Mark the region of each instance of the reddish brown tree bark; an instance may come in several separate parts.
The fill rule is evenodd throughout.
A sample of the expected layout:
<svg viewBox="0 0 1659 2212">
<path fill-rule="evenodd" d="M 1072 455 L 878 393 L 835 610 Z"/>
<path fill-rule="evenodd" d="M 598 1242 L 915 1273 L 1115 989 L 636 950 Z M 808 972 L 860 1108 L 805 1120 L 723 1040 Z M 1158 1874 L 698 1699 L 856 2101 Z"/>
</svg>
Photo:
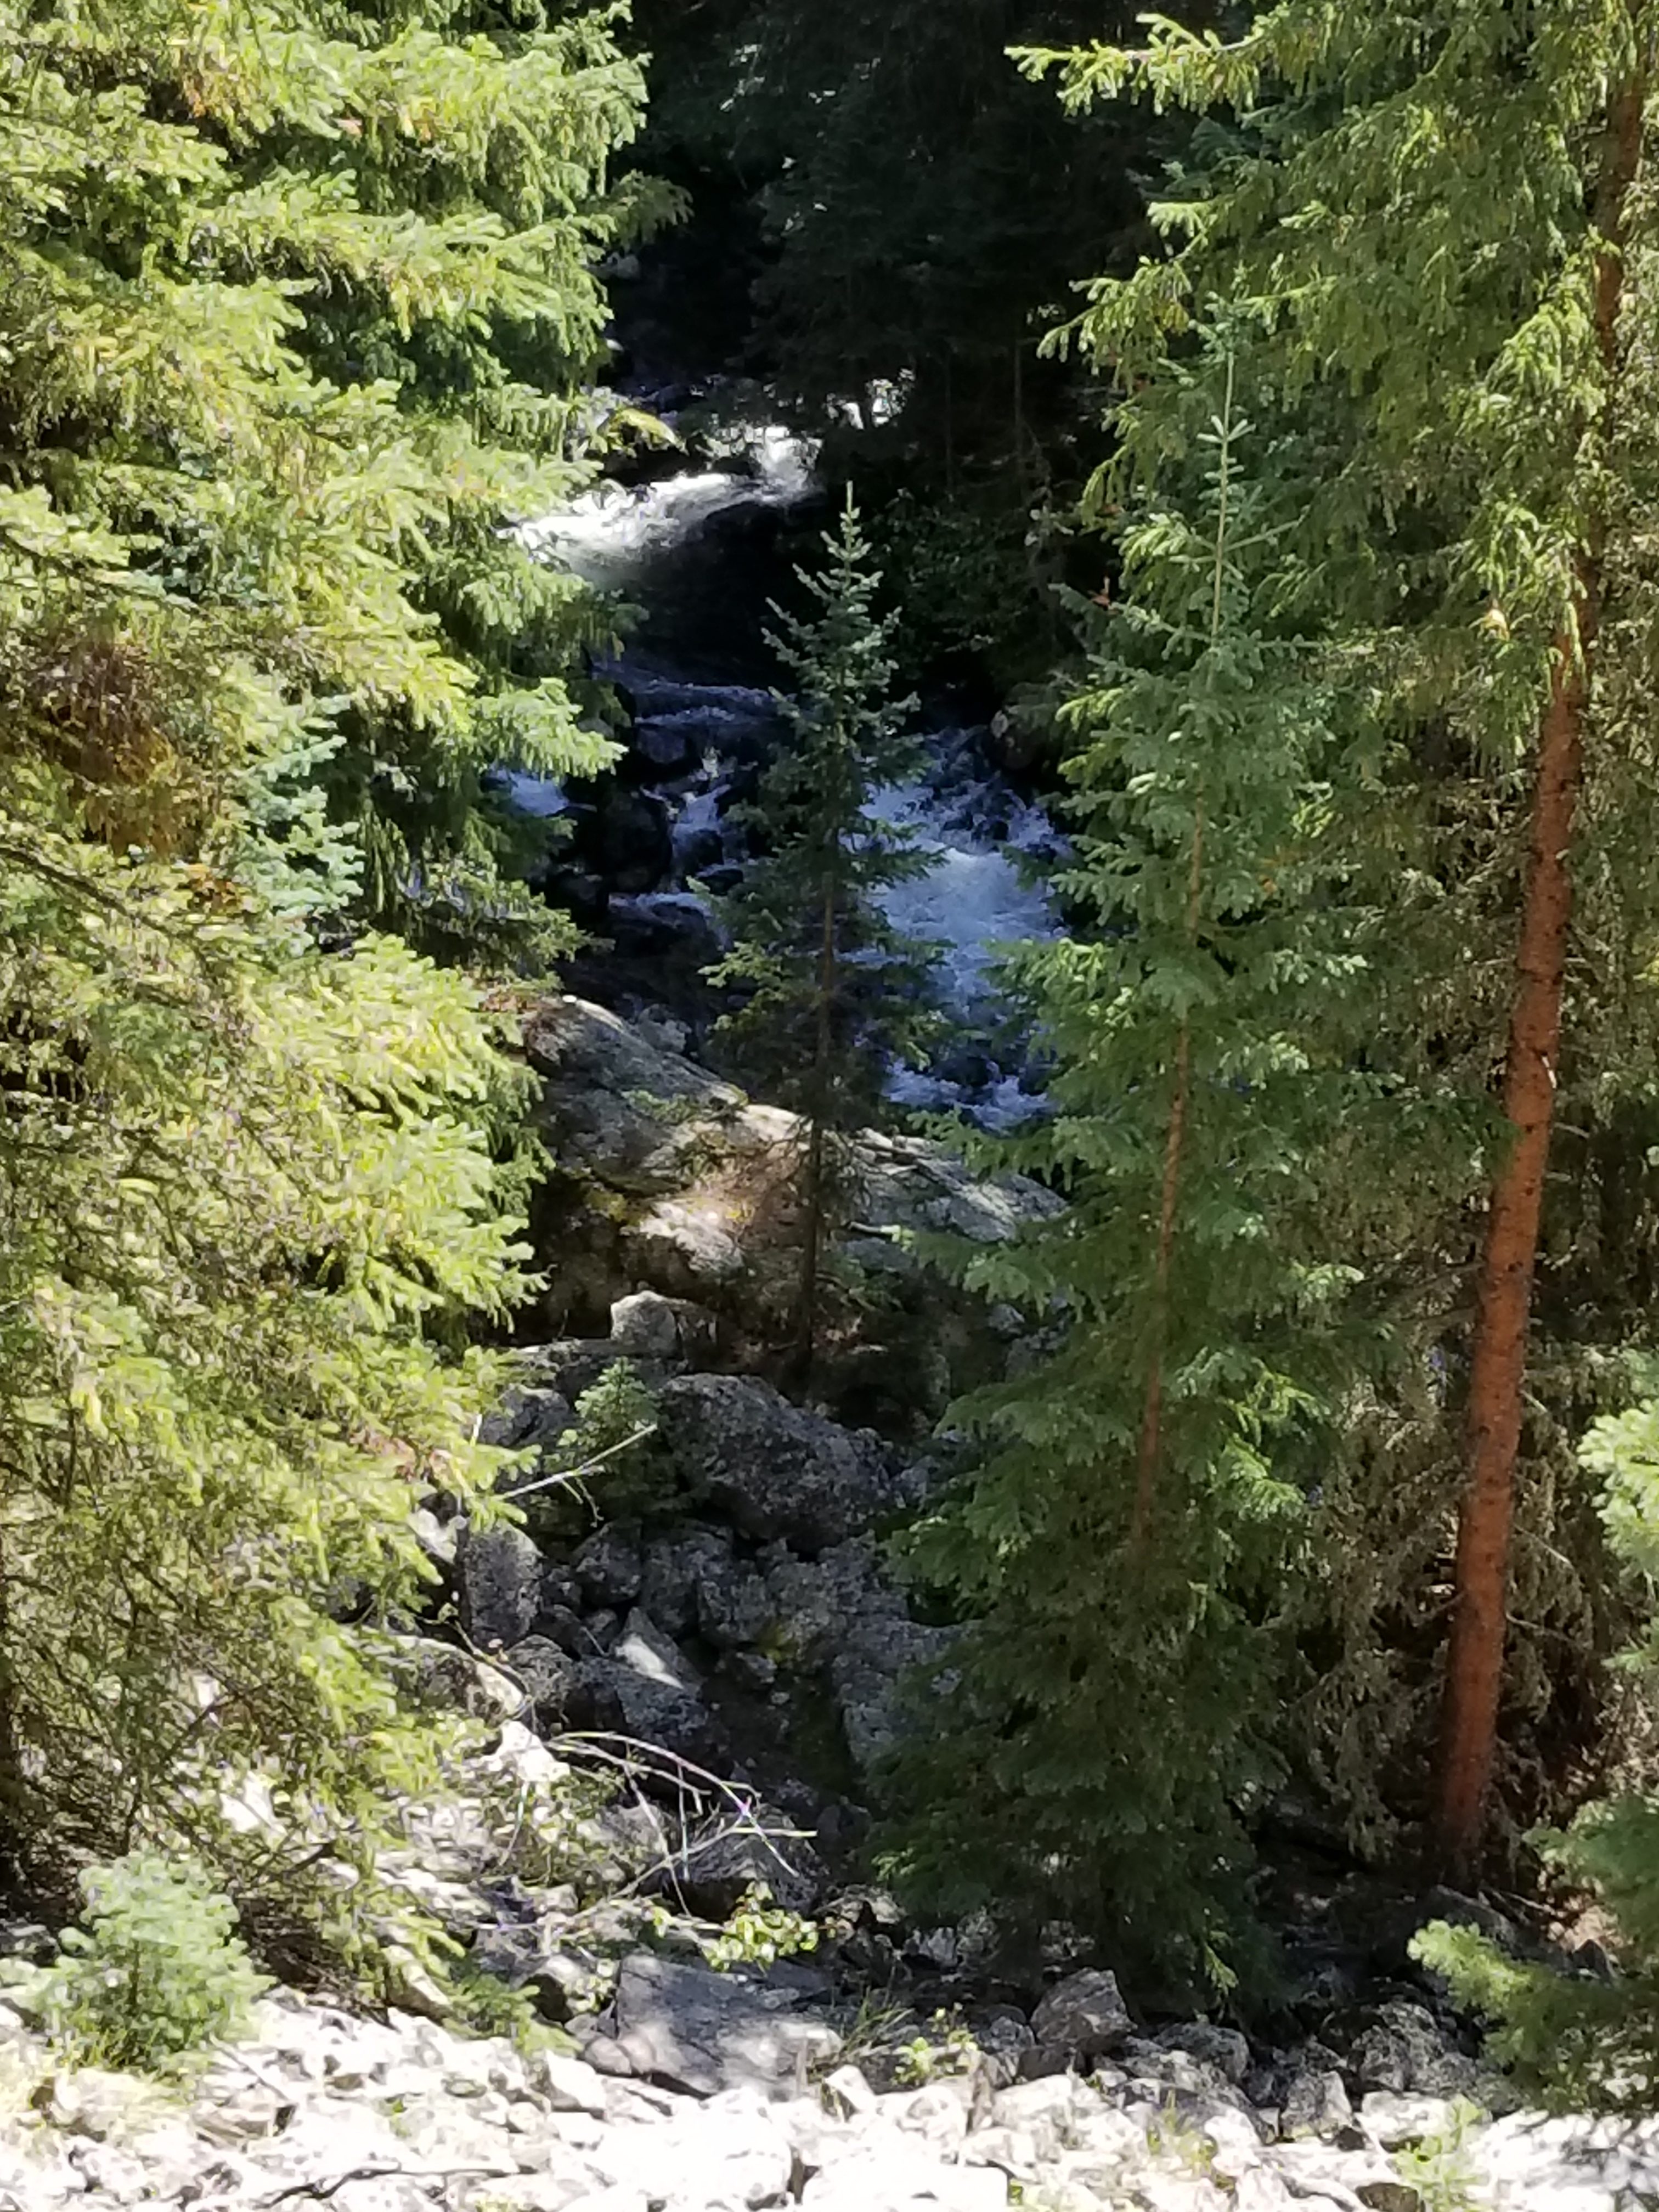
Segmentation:
<svg viewBox="0 0 1659 2212">
<path fill-rule="evenodd" d="M 826 1209 L 826 1162 L 833 1050 L 833 1008 L 836 986 L 836 887 L 834 877 L 826 877 L 823 887 L 814 1068 L 808 1146 L 803 1189 L 801 1261 L 798 1286 L 792 1374 L 803 1381 L 811 1372 L 816 1348 L 818 1290 Z"/>
<path fill-rule="evenodd" d="M 1583 769 L 1584 726 L 1593 683 L 1601 586 L 1601 532 L 1593 527 L 1575 556 L 1571 617 L 1554 639 L 1550 691 L 1539 730 L 1531 826 L 1502 1099 L 1515 1136 L 1492 1186 L 1478 1291 L 1466 1423 L 1467 1475 L 1456 1545 L 1454 1608 L 1439 1757 L 1437 1815 L 1442 1854 L 1453 1874 L 1468 1872 L 1479 1854 L 1495 1761 L 1505 1653 L 1510 1547 L 1534 1277 L 1553 1123 L 1572 885 L 1570 850 Z M 1613 100 L 1595 213 L 1602 244 L 1596 264 L 1595 313 L 1607 393 L 1611 397 L 1617 361 L 1625 208 L 1642 150 L 1642 86 L 1631 82 Z"/>
</svg>

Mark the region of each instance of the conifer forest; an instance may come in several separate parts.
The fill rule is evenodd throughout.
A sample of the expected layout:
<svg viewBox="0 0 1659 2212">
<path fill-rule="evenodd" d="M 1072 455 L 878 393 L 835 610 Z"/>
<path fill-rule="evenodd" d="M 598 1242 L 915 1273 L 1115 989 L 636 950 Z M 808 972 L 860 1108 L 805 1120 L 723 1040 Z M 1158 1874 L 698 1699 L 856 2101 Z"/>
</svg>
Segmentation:
<svg viewBox="0 0 1659 2212">
<path fill-rule="evenodd" d="M 1659 7 L 1645 0 L 1194 0 L 1170 16 L 1073 0 L 0 0 L 0 2207 L 333 2203 L 338 2212 L 1613 2212 L 1659 2199 Z"/>
</svg>

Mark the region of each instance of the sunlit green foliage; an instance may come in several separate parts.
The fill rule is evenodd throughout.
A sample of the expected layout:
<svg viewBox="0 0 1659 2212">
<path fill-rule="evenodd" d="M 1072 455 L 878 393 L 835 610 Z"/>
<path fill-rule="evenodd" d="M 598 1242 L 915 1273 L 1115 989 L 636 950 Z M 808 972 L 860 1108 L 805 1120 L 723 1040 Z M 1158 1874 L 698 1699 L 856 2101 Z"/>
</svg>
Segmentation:
<svg viewBox="0 0 1659 2212">
<path fill-rule="evenodd" d="M 434 1489 L 483 1512 L 505 1456 L 476 1441 L 497 1381 L 468 1316 L 500 1323 L 522 1288 L 501 1170 L 525 1079 L 499 1053 L 475 988 L 383 935 L 319 950 L 358 894 L 365 848 L 326 812 L 318 789 L 343 736 L 379 718 L 458 749 L 474 744 L 480 681 L 420 603 L 466 484 L 505 514 L 534 471 L 405 410 L 392 382 L 327 380 L 305 355 L 318 299 L 377 300 L 398 329 L 471 324 L 499 294 L 532 319 L 551 308 L 542 244 L 514 243 L 495 216 L 433 217 L 392 190 L 392 144 L 482 161 L 489 148 L 457 106 L 486 57 L 448 52 L 421 15 L 396 23 L 143 0 L 136 7 L 2 8 L 0 398 L 11 459 L 0 502 L 0 1836 L 12 1869 L 52 1881 L 78 1859 L 185 1848 L 232 1888 L 263 1931 L 325 1929 L 361 1965 L 384 1924 L 371 1865 L 395 1794 L 433 1777 L 441 1739 L 399 1706 L 378 1638 L 431 1579 L 410 1515 Z M 366 139 L 387 148 L 381 185 L 365 207 L 350 158 Z"/>
<path fill-rule="evenodd" d="M 283 1 L 254 13 L 189 0 L 91 0 L 50 11 L 14 0 L 0 12 L 8 137 L 8 348 L 0 378 L 14 452 L 6 489 L 8 548 L 76 526 L 111 538 L 91 558 L 139 568 L 152 661 L 201 693 L 202 737 L 220 780 L 270 752 L 272 727 L 309 693 L 313 732 L 330 724 L 348 740 L 327 762 L 333 815 L 360 828 L 359 905 L 439 946 L 505 949 L 532 909 L 497 879 L 510 820 L 482 786 L 497 760 L 556 774 L 608 758 L 589 696 L 570 681 L 580 649 L 610 625 L 583 586 L 526 553 L 509 526 L 544 514 L 591 476 L 597 414 L 586 386 L 603 355 L 599 257 L 668 210 L 661 194 L 610 186 L 611 155 L 635 131 L 643 93 L 639 67 L 619 51 L 617 9 L 495 11 L 445 3 L 379 15 Z"/>
<path fill-rule="evenodd" d="M 246 2032 L 252 2004 L 267 1984 L 255 1971 L 245 1945 L 235 1933 L 236 1909 L 191 1866 L 149 1854 L 134 1853 L 107 1865 L 88 1869 L 82 1880 L 86 1926 L 64 1930 L 63 1957 L 40 1977 L 29 1996 L 59 2052 L 72 2064 L 125 2069 L 167 2077 L 206 2057 L 209 2046 Z"/>
</svg>

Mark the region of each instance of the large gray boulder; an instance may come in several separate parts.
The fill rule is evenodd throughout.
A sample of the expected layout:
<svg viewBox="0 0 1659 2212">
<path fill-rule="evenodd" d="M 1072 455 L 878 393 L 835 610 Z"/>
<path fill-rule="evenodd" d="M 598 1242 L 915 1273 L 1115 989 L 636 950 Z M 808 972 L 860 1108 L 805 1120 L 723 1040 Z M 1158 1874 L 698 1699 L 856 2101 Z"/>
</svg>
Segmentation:
<svg viewBox="0 0 1659 2212">
<path fill-rule="evenodd" d="M 676 1645 L 637 1607 L 629 1616 L 620 1637 L 608 1655 L 577 1662 L 567 1711 L 581 1725 L 621 1735 L 700 1765 L 718 1765 L 728 1752 L 724 1729 L 705 1703 L 699 1678 Z"/>
<path fill-rule="evenodd" d="M 851 1431 L 790 1402 L 769 1385 L 750 1376 L 696 1375 L 674 1379 L 659 1394 L 659 1420 L 664 1438 L 684 1483 L 698 1503 L 727 1517 L 743 1534 L 756 1539 L 783 1539 L 799 1552 L 813 1555 L 870 1527 L 903 1501 L 904 1488 L 872 1432 Z"/>
<path fill-rule="evenodd" d="M 688 1059 L 655 1045 L 617 1016 L 580 999 L 564 996 L 548 1000 L 533 1013 L 524 1031 L 526 1056 L 543 1080 L 542 1111 L 559 1161 L 617 1188 L 644 1194 L 673 1189 L 684 1175 L 679 1134 L 694 1121 L 718 1122 L 740 1115 L 745 1103 L 740 1094 Z"/>
<path fill-rule="evenodd" d="M 633 1293 L 612 1303 L 611 1310 L 611 1337 L 620 1354 L 634 1359 L 668 1364 L 713 1352 L 716 1334 L 714 1320 L 705 1310 L 686 1300 L 666 1297 L 653 1290 Z"/>
<path fill-rule="evenodd" d="M 480 1532 L 469 1527 L 461 1534 L 457 1550 L 456 1571 L 463 1626 L 471 1643 L 483 1650 L 514 1645 L 529 1635 L 540 1611 L 543 1563 L 536 1545 L 520 1528 L 500 1526 Z"/>
<path fill-rule="evenodd" d="M 770 2091 L 791 2087 L 806 2065 L 832 2061 L 841 2047 L 840 2035 L 824 2021 L 803 2014 L 799 1993 L 644 1953 L 628 1957 L 621 1966 L 609 2022 L 615 2040 L 637 2075 L 700 2096 L 750 2085 Z"/>
<path fill-rule="evenodd" d="M 1032 2016 L 1031 2027 L 1038 2045 L 1059 2046 L 1086 2063 L 1107 2055 L 1133 2035 L 1133 2021 L 1110 1971 L 1085 1969 L 1066 1977 L 1044 1996 Z"/>
<path fill-rule="evenodd" d="M 646 1030 L 575 996 L 558 996 L 542 1002 L 526 1025 L 526 1054 L 543 1080 L 541 1115 L 570 1212 L 560 1230 L 560 1283 L 572 1310 L 611 1305 L 640 1291 L 701 1302 L 767 1328 L 787 1318 L 790 1285 L 788 1209 L 769 1203 L 799 1146 L 799 1123 L 786 1110 L 755 1103 Z M 988 1243 L 1057 1212 L 1063 1201 L 1041 1186 L 1016 1176 L 982 1176 L 932 1140 L 863 1132 L 855 1139 L 851 1173 L 859 1188 L 860 1232 L 855 1241 L 866 1262 L 911 1274 L 919 1264 L 905 1243 L 906 1233 L 942 1231 Z M 656 1309 L 623 1316 L 623 1337 L 666 1345 L 665 1317 Z"/>
<path fill-rule="evenodd" d="M 1364 2094 L 1374 2090 L 1447 2096 L 1474 2093 L 1480 2085 L 1480 2067 L 1459 2047 L 1427 2008 L 1407 2000 L 1389 2000 L 1368 2009 L 1349 2047 L 1347 2066 L 1350 2085 Z"/>
</svg>

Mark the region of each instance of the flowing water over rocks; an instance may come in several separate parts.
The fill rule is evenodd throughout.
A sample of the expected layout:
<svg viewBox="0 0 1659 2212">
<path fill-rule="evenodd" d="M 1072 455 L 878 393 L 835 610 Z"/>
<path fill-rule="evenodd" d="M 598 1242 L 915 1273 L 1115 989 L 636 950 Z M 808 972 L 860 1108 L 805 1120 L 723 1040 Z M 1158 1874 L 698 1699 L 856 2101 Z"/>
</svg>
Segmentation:
<svg viewBox="0 0 1659 2212">
<path fill-rule="evenodd" d="M 781 738 L 765 634 L 768 597 L 790 588 L 781 535 L 814 499 L 811 447 L 776 426 L 761 424 L 702 440 L 699 465 L 635 485 L 607 483 L 528 535 L 595 583 L 629 599 L 645 612 L 642 633 L 619 659 L 597 671 L 617 686 L 629 709 L 627 757 L 610 778 L 574 792 L 515 773 L 506 779 L 515 804 L 535 817 L 562 819 L 570 842 L 550 861 L 545 887 L 610 949 L 572 966 L 575 986 L 628 1013 L 665 1013 L 700 1032 L 711 1010 L 699 973 L 720 951 L 718 926 L 696 885 L 727 888 L 747 854 L 744 833 L 732 811 Z M 1006 1126 L 1038 1110 L 1036 1083 L 994 983 L 995 949 L 1052 927 L 1047 897 L 1021 864 L 1052 859 L 1060 848 L 1051 823 L 989 767 L 981 730 L 940 727 L 930 736 L 927 778 L 884 794 L 878 813 L 909 830 L 930 866 L 888 896 L 894 924 L 939 945 L 939 979 L 957 1042 L 934 1067 L 894 1070 L 893 1096 L 904 1105 L 961 1110 L 988 1127 Z"/>
</svg>

